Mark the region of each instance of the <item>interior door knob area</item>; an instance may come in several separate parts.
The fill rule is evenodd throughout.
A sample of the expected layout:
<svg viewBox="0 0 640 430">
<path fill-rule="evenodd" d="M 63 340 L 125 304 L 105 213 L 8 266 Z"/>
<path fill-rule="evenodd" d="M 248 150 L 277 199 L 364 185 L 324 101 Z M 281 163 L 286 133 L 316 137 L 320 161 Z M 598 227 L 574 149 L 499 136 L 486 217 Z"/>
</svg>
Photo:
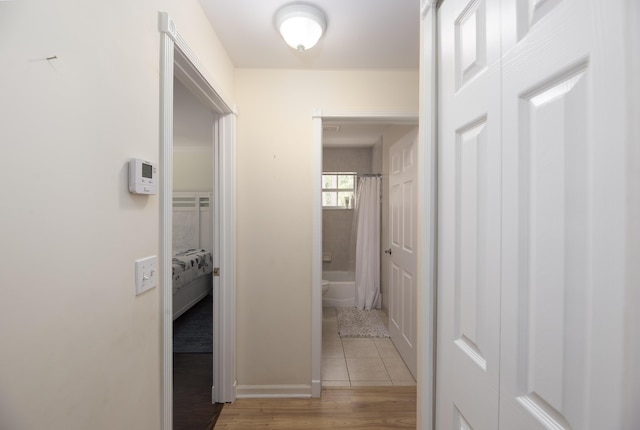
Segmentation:
<svg viewBox="0 0 640 430">
<path fill-rule="evenodd" d="M 388 249 L 384 251 L 385 253 L 390 255 L 392 254 L 392 250 L 390 249 Z"/>
</svg>

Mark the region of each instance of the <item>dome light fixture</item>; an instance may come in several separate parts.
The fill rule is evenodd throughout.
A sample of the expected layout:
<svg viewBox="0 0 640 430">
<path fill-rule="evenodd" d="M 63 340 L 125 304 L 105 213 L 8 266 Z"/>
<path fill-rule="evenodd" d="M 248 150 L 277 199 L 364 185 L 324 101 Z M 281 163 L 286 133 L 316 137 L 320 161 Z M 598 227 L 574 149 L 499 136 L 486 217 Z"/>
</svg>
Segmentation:
<svg viewBox="0 0 640 430">
<path fill-rule="evenodd" d="M 326 19 L 324 13 L 316 7 L 308 4 L 300 3 L 295 3 L 284 6 L 275 13 L 275 25 L 285 41 L 289 46 L 301 52 L 312 48 L 322 36 L 326 27 Z"/>
</svg>

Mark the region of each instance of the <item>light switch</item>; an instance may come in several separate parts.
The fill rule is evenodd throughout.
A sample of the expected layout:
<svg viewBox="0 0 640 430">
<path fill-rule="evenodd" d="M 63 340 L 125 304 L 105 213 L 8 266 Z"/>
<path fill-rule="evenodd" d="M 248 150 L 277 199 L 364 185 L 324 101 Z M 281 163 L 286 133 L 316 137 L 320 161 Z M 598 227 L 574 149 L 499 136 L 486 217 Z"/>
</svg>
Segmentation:
<svg viewBox="0 0 640 430">
<path fill-rule="evenodd" d="M 156 286 L 157 284 L 157 258 L 155 255 L 141 259 L 135 261 L 135 288 L 136 296 Z"/>
</svg>

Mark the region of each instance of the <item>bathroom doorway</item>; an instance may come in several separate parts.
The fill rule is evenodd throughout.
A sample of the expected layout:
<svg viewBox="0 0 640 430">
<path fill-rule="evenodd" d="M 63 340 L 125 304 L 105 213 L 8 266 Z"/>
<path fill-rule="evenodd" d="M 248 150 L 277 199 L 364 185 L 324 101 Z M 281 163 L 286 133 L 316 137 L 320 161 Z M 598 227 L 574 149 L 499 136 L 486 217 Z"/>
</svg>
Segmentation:
<svg viewBox="0 0 640 430">
<path fill-rule="evenodd" d="M 342 201 L 338 198 L 335 207 L 326 207 L 332 198 L 325 194 L 323 201 L 326 206 L 317 208 L 319 233 L 314 239 L 314 245 L 319 262 L 314 273 L 314 281 L 318 278 L 316 291 L 321 291 L 321 281 L 330 278 L 330 289 L 322 298 L 322 293 L 313 295 L 318 318 L 314 318 L 314 327 L 317 323 L 320 328 L 314 336 L 314 358 L 317 354 L 318 370 L 314 364 L 314 376 L 318 375 L 322 386 L 345 386 L 372 385 L 386 386 L 415 384 L 415 378 L 408 369 L 389 338 L 357 338 L 341 337 L 337 328 L 338 309 L 345 306 L 354 307 L 349 301 L 353 294 L 353 277 L 355 247 L 352 240 L 352 231 L 355 202 L 344 199 L 351 190 L 337 189 Z M 417 117 L 413 115 L 335 117 L 323 115 L 316 129 L 316 140 L 320 147 L 316 167 L 320 177 L 325 173 L 324 180 L 318 186 L 318 192 L 328 185 L 333 174 L 342 176 L 343 185 L 351 183 L 346 176 L 352 174 L 355 178 L 354 189 L 359 177 L 381 175 L 380 290 L 382 294 L 379 313 L 387 329 L 390 300 L 389 291 L 390 268 L 389 257 L 383 250 L 389 249 L 389 150 L 392 145 L 412 130 L 417 130 Z"/>
</svg>

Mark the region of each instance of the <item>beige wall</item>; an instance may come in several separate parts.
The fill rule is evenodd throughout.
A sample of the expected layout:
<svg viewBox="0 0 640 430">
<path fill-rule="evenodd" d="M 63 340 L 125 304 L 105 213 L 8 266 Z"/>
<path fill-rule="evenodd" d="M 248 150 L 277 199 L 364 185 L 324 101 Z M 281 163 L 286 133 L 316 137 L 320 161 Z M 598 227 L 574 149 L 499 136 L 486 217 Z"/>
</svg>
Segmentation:
<svg viewBox="0 0 640 430">
<path fill-rule="evenodd" d="M 165 0 L 114 1 L 100 5 L 64 0 L 26 0 L 0 3 L 0 67 L 4 74 L 0 86 L 0 140 L 4 146 L 0 164 L 0 186 L 4 203 L 0 225 L 2 273 L 0 296 L 0 428 L 22 429 L 117 428 L 156 429 L 160 427 L 160 304 L 158 288 L 136 297 L 134 293 L 133 260 L 159 253 L 158 196 L 135 196 L 128 193 L 126 162 L 131 156 L 159 160 L 159 52 L 158 11 L 168 11 L 181 34 L 216 81 L 227 100 L 238 105 L 238 329 L 237 342 L 239 384 L 308 384 L 310 380 L 310 321 L 312 109 L 417 111 L 417 71 L 332 71 L 240 70 L 236 73 L 196 0 L 176 2 Z"/>
<path fill-rule="evenodd" d="M 173 183 L 173 191 L 179 192 L 196 191 L 209 192 L 213 191 L 213 132 L 214 114 L 206 107 L 183 85 L 176 79 L 174 83 L 174 122 Z"/>
<path fill-rule="evenodd" d="M 196 0 L 173 1 L 165 0 L 115 0 L 105 3 L 58 0 L 0 1 L 0 71 L 0 143 L 0 193 L 2 200 L 0 231 L 0 428 L 13 430 L 38 429 L 160 429 L 161 385 L 160 305 L 159 288 L 134 296 L 134 259 L 159 254 L 159 227 L 158 196 L 133 196 L 127 190 L 127 161 L 131 156 L 159 160 L 159 53 L 158 10 L 165 10 L 175 19 L 178 29 L 226 93 L 233 97 L 234 71 Z"/>
<path fill-rule="evenodd" d="M 313 144 L 312 112 L 315 107 L 329 111 L 387 111 L 418 112 L 418 71 L 303 71 L 291 70 L 241 69 L 236 72 L 236 100 L 239 107 L 237 135 L 237 376 L 239 385 L 309 385 L 311 378 L 311 291 L 312 199 L 319 198 L 312 188 Z"/>
<path fill-rule="evenodd" d="M 173 159 L 173 191 L 178 192 L 213 192 L 213 152 L 204 148 L 196 150 L 178 149 L 174 150 Z"/>
</svg>

